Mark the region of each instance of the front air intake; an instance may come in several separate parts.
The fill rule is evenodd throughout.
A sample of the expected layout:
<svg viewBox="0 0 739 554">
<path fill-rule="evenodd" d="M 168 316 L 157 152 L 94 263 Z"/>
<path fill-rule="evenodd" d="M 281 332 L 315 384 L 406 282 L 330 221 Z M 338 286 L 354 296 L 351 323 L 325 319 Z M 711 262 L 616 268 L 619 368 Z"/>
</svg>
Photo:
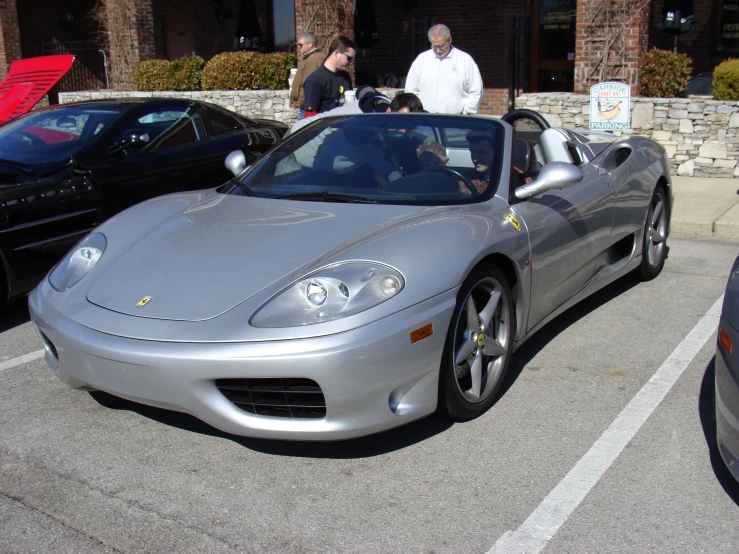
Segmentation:
<svg viewBox="0 0 739 554">
<path fill-rule="evenodd" d="M 326 416 L 326 405 L 325 398 L 319 385 L 313 380 L 302 378 L 244 378 L 238 379 L 231 378 L 215 380 L 215 385 L 224 396 L 239 408 L 250 413 L 265 416 L 293 418 L 322 418 Z"/>
</svg>

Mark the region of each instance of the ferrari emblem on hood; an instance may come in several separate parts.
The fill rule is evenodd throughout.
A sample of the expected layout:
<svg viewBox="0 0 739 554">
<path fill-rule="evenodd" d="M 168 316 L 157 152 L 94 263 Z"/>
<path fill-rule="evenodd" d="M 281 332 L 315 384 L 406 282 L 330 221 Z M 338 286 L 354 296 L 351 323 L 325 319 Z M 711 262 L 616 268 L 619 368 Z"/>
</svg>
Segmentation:
<svg viewBox="0 0 739 554">
<path fill-rule="evenodd" d="M 146 296 L 140 300 L 136 305 L 136 307 L 141 308 L 145 306 L 152 298 L 153 297 L 147 296 Z"/>
<path fill-rule="evenodd" d="M 520 232 L 521 231 L 521 227 L 519 222 L 516 217 L 512 214 L 507 214 L 503 217 L 508 221 L 514 226 L 516 230 Z"/>
</svg>

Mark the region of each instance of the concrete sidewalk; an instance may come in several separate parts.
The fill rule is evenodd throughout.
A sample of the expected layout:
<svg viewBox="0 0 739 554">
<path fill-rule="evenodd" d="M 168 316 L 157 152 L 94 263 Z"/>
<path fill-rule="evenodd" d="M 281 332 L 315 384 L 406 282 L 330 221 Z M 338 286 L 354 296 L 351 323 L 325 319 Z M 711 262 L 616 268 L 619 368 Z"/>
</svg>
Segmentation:
<svg viewBox="0 0 739 554">
<path fill-rule="evenodd" d="M 727 238 L 739 239 L 739 179 L 692 177 L 672 176 L 674 203 L 671 221 L 671 231 L 702 236 L 715 236 Z"/>
</svg>

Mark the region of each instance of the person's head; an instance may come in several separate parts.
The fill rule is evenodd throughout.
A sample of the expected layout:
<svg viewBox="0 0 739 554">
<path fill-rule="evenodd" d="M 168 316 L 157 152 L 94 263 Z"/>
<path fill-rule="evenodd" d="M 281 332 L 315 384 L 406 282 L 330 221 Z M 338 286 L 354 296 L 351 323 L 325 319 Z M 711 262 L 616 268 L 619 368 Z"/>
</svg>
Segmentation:
<svg viewBox="0 0 739 554">
<path fill-rule="evenodd" d="M 307 31 L 299 35 L 297 39 L 297 44 L 298 54 L 304 54 L 312 50 L 316 47 L 317 41 L 316 35 L 313 32 Z"/>
<path fill-rule="evenodd" d="M 423 112 L 423 106 L 419 98 L 414 93 L 397 93 L 387 110 L 389 112 L 400 112 L 402 113 Z"/>
<path fill-rule="evenodd" d="M 432 49 L 438 58 L 443 58 L 450 54 L 451 49 L 452 39 L 449 28 L 446 25 L 438 24 L 431 27 L 428 32 L 428 38 Z"/>
<path fill-rule="evenodd" d="M 357 45 L 350 39 L 344 36 L 337 36 L 331 43 L 329 47 L 328 54 L 324 63 L 327 68 L 333 71 L 346 69 L 353 63 L 356 55 Z"/>
<path fill-rule="evenodd" d="M 447 165 L 449 160 L 445 147 L 437 142 L 427 142 L 419 146 L 417 150 L 419 161 L 422 169 L 430 168 L 430 167 Z"/>
<path fill-rule="evenodd" d="M 493 165 L 495 155 L 494 142 L 492 134 L 486 131 L 470 130 L 466 137 L 469 145 L 471 158 L 477 172 L 481 174 L 487 173 Z"/>
</svg>

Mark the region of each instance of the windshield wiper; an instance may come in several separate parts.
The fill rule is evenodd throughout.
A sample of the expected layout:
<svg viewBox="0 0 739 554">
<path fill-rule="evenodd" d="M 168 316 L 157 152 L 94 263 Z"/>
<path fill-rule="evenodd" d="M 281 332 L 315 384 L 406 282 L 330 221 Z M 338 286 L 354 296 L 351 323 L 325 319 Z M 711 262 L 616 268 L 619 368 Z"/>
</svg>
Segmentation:
<svg viewBox="0 0 739 554">
<path fill-rule="evenodd" d="M 368 203 L 375 204 L 379 203 L 378 201 L 354 195 L 332 193 L 326 192 L 314 192 L 312 193 L 301 193 L 291 194 L 275 197 L 278 199 L 304 200 L 313 201 L 354 203 Z"/>
<path fill-rule="evenodd" d="M 6 165 L 10 167 L 16 168 L 29 175 L 34 175 L 34 169 L 26 164 L 11 160 L 0 159 L 0 165 Z"/>
</svg>

